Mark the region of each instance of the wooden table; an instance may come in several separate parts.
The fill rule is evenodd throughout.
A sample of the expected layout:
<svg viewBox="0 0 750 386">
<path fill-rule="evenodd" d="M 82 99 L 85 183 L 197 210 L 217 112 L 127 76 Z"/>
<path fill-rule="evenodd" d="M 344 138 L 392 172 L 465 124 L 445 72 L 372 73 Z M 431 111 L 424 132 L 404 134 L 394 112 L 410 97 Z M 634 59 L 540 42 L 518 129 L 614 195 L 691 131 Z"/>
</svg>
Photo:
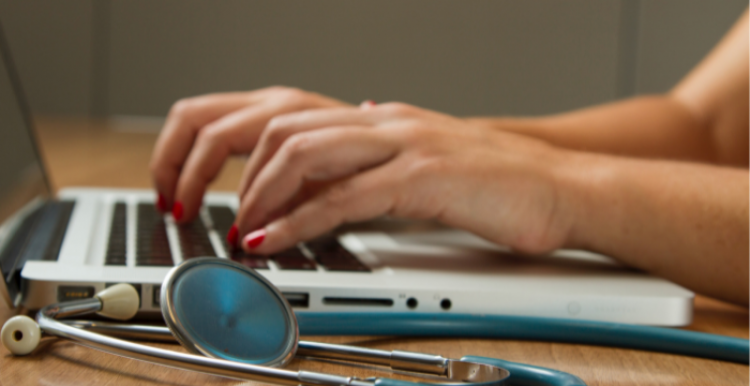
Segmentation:
<svg viewBox="0 0 750 386">
<path fill-rule="evenodd" d="M 578 375 L 590 385 L 608 384 L 633 385 L 748 385 L 748 365 L 633 350 L 569 344 L 481 339 L 390 338 L 354 337 L 310 337 L 325 342 L 352 343 L 374 348 L 409 350 L 440 354 L 447 357 L 474 355 L 494 357 L 562 370 Z M 117 131 L 104 122 L 73 120 L 38 120 L 39 138 L 53 184 L 57 188 L 69 186 L 151 187 L 147 167 L 156 133 L 142 130 Z M 14 357 L 0 347 L 0 382 L 4 385 L 107 385 L 111 384 L 140 385 L 165 384 L 174 385 L 235 384 L 239 382 L 201 374 L 177 370 L 109 355 L 62 340 L 50 339 L 34 356 Z M 694 323 L 687 329 L 748 338 L 748 309 L 730 305 L 703 297 L 697 297 L 695 307 Z M 362 376 L 371 374 L 370 370 L 314 361 L 294 361 L 290 368 Z M 218 190 L 235 190 L 243 161 L 236 159 L 227 164 L 212 188 Z M 0 322 L 12 316 L 12 310 L 0 308 Z M 182 349 L 175 345 L 161 345 L 176 350 Z"/>
</svg>

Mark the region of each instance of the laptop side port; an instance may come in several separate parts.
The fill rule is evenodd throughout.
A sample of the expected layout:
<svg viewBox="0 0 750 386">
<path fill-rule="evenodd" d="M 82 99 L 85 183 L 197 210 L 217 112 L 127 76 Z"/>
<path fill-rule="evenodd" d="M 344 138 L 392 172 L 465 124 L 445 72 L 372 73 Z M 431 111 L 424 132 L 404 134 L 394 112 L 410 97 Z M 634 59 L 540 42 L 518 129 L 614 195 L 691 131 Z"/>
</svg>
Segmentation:
<svg viewBox="0 0 750 386">
<path fill-rule="evenodd" d="M 93 297 L 95 293 L 95 290 L 93 286 L 58 286 L 58 290 L 57 297 L 58 302 L 62 302 L 74 300 L 79 300 Z"/>
<path fill-rule="evenodd" d="M 373 307 L 371 306 L 388 307 L 393 306 L 394 302 L 392 299 L 386 298 L 360 298 L 338 297 L 323 297 L 323 304 L 327 305 L 336 306 L 358 306 Z"/>
<path fill-rule="evenodd" d="M 158 286 L 154 285 L 152 291 L 152 306 L 156 308 L 160 308 L 160 302 L 161 298 L 160 294 L 161 286 Z"/>
<path fill-rule="evenodd" d="M 285 292 L 281 293 L 286 299 L 290 306 L 296 308 L 309 308 L 309 293 Z"/>
</svg>

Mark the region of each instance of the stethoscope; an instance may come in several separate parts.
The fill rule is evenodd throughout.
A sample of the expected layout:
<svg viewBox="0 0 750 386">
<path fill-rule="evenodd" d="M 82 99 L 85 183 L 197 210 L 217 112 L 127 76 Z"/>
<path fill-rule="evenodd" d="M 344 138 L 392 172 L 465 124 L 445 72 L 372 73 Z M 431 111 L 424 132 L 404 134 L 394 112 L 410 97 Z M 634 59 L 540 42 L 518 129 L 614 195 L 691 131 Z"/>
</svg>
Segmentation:
<svg viewBox="0 0 750 386">
<path fill-rule="evenodd" d="M 388 351 L 304 341 L 299 341 L 298 318 L 304 334 L 349 335 L 398 335 L 511 338 L 586 343 L 645 349 L 748 363 L 748 340 L 672 329 L 598 322 L 524 317 L 440 314 L 302 313 L 296 316 L 283 296 L 269 281 L 253 270 L 227 259 L 201 258 L 188 260 L 170 271 L 161 287 L 161 308 L 167 327 L 111 323 L 94 321 L 56 320 L 92 313 L 119 320 L 131 319 L 138 312 L 139 302 L 137 291 L 129 284 L 119 284 L 101 291 L 93 298 L 51 305 L 39 310 L 36 322 L 27 316 L 17 316 L 8 320 L 0 333 L 4 346 L 15 355 L 29 355 L 37 346 L 43 333 L 72 340 L 86 346 L 117 355 L 183 369 L 232 378 L 285 385 L 403 386 L 436 382 L 442 384 L 499 385 L 586 385 L 581 379 L 565 372 L 492 358 L 473 356 L 451 359 L 436 355 L 402 351 Z M 412 382 L 380 377 L 364 379 L 304 371 L 291 371 L 282 369 L 296 354 L 301 356 L 382 366 L 398 371 L 432 376 L 432 381 Z M 191 353 L 181 353 L 135 343 L 114 337 L 153 340 L 176 340 Z"/>
</svg>

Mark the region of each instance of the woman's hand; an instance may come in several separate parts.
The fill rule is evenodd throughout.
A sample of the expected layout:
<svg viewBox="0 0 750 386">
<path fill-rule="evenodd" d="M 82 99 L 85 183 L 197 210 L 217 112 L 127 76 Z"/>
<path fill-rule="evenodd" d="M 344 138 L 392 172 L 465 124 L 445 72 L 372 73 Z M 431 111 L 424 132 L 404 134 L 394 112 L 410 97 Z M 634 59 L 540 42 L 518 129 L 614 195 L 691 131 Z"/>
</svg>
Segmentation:
<svg viewBox="0 0 750 386">
<path fill-rule="evenodd" d="M 247 154 L 254 149 L 261 133 L 270 119 L 281 114 L 310 109 L 348 106 L 343 102 L 312 93 L 286 87 L 273 87 L 250 92 L 212 94 L 181 100 L 174 104 L 169 114 L 164 128 L 156 144 L 150 167 L 158 194 L 157 207 L 163 211 L 171 210 L 177 222 L 188 222 L 196 216 L 207 186 L 218 174 L 227 157 L 232 154 Z"/>
<path fill-rule="evenodd" d="M 451 226 L 466 229 L 492 241 L 529 253 L 549 251 L 565 244 L 572 222 L 570 206 L 561 191 L 558 175 L 563 169 L 564 152 L 539 141 L 510 133 L 472 126 L 464 120 L 398 103 L 389 103 L 376 106 L 364 105 L 361 109 L 341 108 L 312 110 L 280 116 L 270 121 L 248 163 L 240 190 L 241 204 L 236 221 L 244 250 L 255 253 L 273 253 L 322 234 L 342 223 L 361 221 L 384 215 L 405 218 L 434 219 Z"/>
</svg>

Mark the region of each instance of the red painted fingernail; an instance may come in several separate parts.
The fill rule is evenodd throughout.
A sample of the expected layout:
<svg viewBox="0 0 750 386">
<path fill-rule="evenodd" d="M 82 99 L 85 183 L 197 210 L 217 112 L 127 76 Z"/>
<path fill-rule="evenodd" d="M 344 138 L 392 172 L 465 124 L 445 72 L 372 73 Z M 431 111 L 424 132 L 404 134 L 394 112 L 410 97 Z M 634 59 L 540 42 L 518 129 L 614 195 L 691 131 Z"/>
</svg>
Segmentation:
<svg viewBox="0 0 750 386">
<path fill-rule="evenodd" d="M 229 230 L 226 236 L 226 239 L 229 245 L 233 247 L 237 245 L 238 237 L 238 230 L 237 226 L 233 224 Z"/>
<path fill-rule="evenodd" d="M 266 236 L 266 231 L 263 229 L 259 229 L 247 235 L 243 238 L 243 242 L 248 248 L 252 249 L 258 247 L 264 240 Z"/>
<path fill-rule="evenodd" d="M 366 109 L 372 107 L 373 107 L 377 104 L 372 100 L 365 100 L 360 104 L 360 108 L 362 109 Z"/>
<path fill-rule="evenodd" d="M 175 202 L 173 207 L 172 210 L 172 214 L 175 220 L 180 221 L 183 215 L 183 205 L 181 202 L 177 201 L 178 202 Z"/>
<path fill-rule="evenodd" d="M 167 206 L 165 197 L 160 193 L 158 193 L 156 204 L 157 209 L 161 212 L 166 212 L 167 210 Z"/>
</svg>

